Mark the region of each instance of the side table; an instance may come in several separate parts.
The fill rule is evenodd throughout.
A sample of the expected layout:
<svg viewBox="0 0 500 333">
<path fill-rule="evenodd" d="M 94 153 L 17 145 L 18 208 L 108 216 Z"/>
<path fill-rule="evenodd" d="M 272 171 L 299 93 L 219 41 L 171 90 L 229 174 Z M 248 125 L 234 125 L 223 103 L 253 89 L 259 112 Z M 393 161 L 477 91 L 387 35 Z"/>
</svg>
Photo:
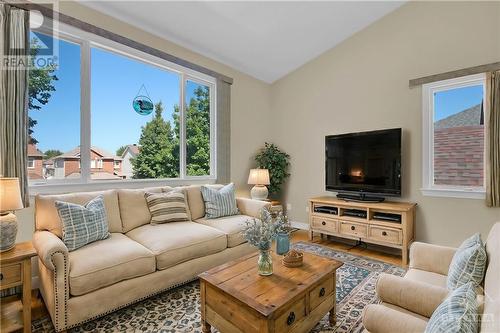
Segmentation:
<svg viewBox="0 0 500 333">
<path fill-rule="evenodd" d="M 20 330 L 22 327 L 24 333 L 31 332 L 31 260 L 36 254 L 31 242 L 24 242 L 22 243 L 17 243 L 13 249 L 0 253 L 0 290 L 8 289 L 13 287 L 22 286 L 22 298 L 20 299 L 16 296 L 10 296 L 2 299 L 1 310 L 1 332 L 10 332 Z"/>
</svg>

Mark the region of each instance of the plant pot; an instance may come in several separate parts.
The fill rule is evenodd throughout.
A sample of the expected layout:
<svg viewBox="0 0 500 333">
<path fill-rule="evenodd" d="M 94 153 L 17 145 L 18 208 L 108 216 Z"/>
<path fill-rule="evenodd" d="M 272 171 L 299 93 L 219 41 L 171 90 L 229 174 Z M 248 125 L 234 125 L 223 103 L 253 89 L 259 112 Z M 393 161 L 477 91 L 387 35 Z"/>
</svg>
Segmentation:
<svg viewBox="0 0 500 333">
<path fill-rule="evenodd" d="M 288 233 L 278 233 L 277 237 L 276 238 L 276 253 L 279 255 L 283 255 L 287 253 L 289 251 L 290 247 L 290 238 Z"/>
<path fill-rule="evenodd" d="M 267 250 L 260 250 L 258 261 L 258 271 L 259 275 L 268 276 L 273 274 L 273 264 L 272 259 L 271 252 L 268 248 Z"/>
</svg>

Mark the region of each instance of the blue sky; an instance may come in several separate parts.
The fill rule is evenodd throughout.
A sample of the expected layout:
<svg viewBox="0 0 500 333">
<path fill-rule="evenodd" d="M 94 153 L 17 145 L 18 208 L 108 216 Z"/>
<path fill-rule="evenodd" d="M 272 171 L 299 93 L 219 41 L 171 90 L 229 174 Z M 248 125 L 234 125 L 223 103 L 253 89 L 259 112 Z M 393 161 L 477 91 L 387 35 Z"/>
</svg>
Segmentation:
<svg viewBox="0 0 500 333">
<path fill-rule="evenodd" d="M 139 139 L 142 126 L 151 119 L 154 113 L 144 116 L 137 114 L 132 107 L 132 103 L 143 83 L 154 104 L 162 100 L 164 110 L 163 117 L 171 122 L 174 105 L 179 104 L 179 83 L 180 77 L 174 73 L 100 49 L 91 49 L 91 138 L 92 144 L 114 154 L 121 145 L 137 143 Z M 43 151 L 50 149 L 58 149 L 64 152 L 72 149 L 80 144 L 80 46 L 64 41 L 60 41 L 59 48 L 59 67 L 55 74 L 60 79 L 54 83 L 56 90 L 52 95 L 48 103 L 38 111 L 30 111 L 30 116 L 39 122 L 34 128 L 34 137 L 39 141 L 38 148 Z M 189 81 L 186 88 L 186 100 L 190 99 L 197 84 Z M 145 90 L 141 89 L 141 95 L 145 95 Z"/>
<path fill-rule="evenodd" d="M 476 86 L 466 87 L 435 93 L 434 97 L 435 107 L 434 121 L 437 121 L 481 103 L 483 96 L 483 87 L 480 85 Z"/>
</svg>

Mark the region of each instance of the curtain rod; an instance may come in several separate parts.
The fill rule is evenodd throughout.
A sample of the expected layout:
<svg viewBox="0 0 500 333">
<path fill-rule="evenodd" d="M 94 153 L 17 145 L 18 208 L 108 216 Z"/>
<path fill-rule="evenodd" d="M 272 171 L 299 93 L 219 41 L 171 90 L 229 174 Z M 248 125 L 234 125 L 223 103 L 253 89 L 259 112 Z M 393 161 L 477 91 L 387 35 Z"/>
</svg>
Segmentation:
<svg viewBox="0 0 500 333">
<path fill-rule="evenodd" d="M 409 87 L 411 88 L 425 84 L 433 82 L 445 80 L 470 75 L 496 71 L 500 69 L 500 62 L 493 63 L 471 67 L 463 69 L 451 71 L 443 73 L 428 76 L 415 79 L 409 80 Z"/>
<path fill-rule="evenodd" d="M 135 49 L 160 58 L 184 67 L 194 70 L 221 80 L 229 84 L 233 84 L 233 79 L 227 76 L 191 62 L 157 49 L 104 29 L 93 25 L 70 16 L 59 12 L 55 12 L 50 8 L 34 3 L 20 3 L 1 0 L 1 2 L 20 9 L 29 10 L 37 10 L 45 16 L 54 19 L 54 15 L 58 21 L 69 25 L 79 29 L 113 41 Z"/>
</svg>

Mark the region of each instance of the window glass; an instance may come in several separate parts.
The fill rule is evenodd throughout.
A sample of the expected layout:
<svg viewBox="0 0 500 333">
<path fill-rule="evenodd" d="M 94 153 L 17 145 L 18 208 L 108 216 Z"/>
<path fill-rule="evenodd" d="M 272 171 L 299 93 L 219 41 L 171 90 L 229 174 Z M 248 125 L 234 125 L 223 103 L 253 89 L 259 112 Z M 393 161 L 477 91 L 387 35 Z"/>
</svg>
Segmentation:
<svg viewBox="0 0 500 333">
<path fill-rule="evenodd" d="M 484 85 L 478 84 L 454 88 L 434 92 L 434 113 L 433 117 L 434 139 L 433 155 L 434 165 L 434 185 L 477 187 L 482 187 L 484 183 L 484 115 L 483 105 Z"/>
<path fill-rule="evenodd" d="M 43 41 L 36 34 L 30 33 L 33 65 L 29 72 L 29 139 L 28 156 L 31 165 L 28 174 L 30 183 L 47 183 L 61 181 L 69 177 L 74 178 L 80 178 L 78 164 L 72 163 L 72 158 L 80 146 L 80 45 L 60 39 L 53 39 L 53 43 L 58 43 L 59 52 L 58 63 L 49 64 L 41 57 L 37 56 L 40 49 L 44 47 Z M 44 36 L 49 39 L 53 37 Z"/>
<path fill-rule="evenodd" d="M 179 178 L 179 136 L 178 107 L 180 92 L 180 75 L 152 65 L 108 51 L 92 47 L 91 54 L 91 108 L 92 128 L 91 137 L 92 143 L 91 162 L 97 160 L 95 167 L 91 165 L 91 178 L 100 180 L 109 179 L 154 178 Z M 144 109 L 134 110 L 133 100 L 144 103 Z M 150 111 L 145 103 L 152 102 Z"/>
<path fill-rule="evenodd" d="M 186 174 L 189 176 L 205 176 L 210 175 L 210 87 L 206 85 L 192 81 L 186 80 L 185 94 L 186 134 Z"/>
</svg>

